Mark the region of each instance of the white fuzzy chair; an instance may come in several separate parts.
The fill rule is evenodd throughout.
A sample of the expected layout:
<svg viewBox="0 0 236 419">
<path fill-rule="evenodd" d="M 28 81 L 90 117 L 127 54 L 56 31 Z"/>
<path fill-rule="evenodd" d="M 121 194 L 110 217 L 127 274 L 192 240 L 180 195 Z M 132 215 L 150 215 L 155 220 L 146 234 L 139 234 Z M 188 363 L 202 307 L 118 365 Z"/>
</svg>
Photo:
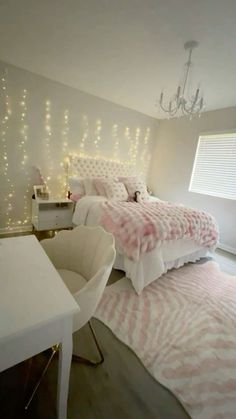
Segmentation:
<svg viewBox="0 0 236 419">
<path fill-rule="evenodd" d="M 76 331 L 83 327 L 90 319 L 96 310 L 98 304 L 102 295 L 111 272 L 115 257 L 115 248 L 113 236 L 105 231 L 102 227 L 94 227 L 80 226 L 72 230 L 64 230 L 58 233 L 54 238 L 40 241 L 42 246 L 65 283 L 79 305 L 80 310 L 74 318 L 74 326 L 73 330 Z"/>
<path fill-rule="evenodd" d="M 78 303 L 80 310 L 74 317 L 74 323 L 73 330 L 74 332 L 82 328 L 88 322 L 98 350 L 101 358 L 98 362 L 89 360 L 73 354 L 73 360 L 85 362 L 90 365 L 97 365 L 102 363 L 104 359 L 102 352 L 100 348 L 90 321 L 95 312 L 103 293 L 114 263 L 116 253 L 113 236 L 100 227 L 94 227 L 80 226 L 72 230 L 64 230 L 58 233 L 54 238 L 42 240 L 41 244 L 50 259 Z M 58 348 L 56 344 L 52 349 L 52 354 L 45 367 L 41 377 L 36 385 L 32 394 L 24 409 L 27 409 L 41 381 L 47 370 L 50 363 Z"/>
</svg>

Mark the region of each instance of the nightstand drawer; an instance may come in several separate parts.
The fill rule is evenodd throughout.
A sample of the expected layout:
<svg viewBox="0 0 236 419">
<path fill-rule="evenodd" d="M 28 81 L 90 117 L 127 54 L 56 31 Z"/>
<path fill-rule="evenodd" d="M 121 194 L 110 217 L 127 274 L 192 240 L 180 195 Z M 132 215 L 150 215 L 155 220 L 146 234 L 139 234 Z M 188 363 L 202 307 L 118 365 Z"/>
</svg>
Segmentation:
<svg viewBox="0 0 236 419">
<path fill-rule="evenodd" d="M 57 229 L 68 228 L 72 227 L 73 202 L 69 200 L 62 200 L 46 201 L 44 202 L 36 200 L 33 200 L 32 205 L 32 222 L 36 230 L 44 230 Z"/>
<path fill-rule="evenodd" d="M 72 222 L 67 220 L 52 219 L 54 220 L 46 220 L 42 221 L 42 220 L 39 221 L 37 230 L 48 230 L 59 229 L 68 228 L 72 227 Z"/>
</svg>

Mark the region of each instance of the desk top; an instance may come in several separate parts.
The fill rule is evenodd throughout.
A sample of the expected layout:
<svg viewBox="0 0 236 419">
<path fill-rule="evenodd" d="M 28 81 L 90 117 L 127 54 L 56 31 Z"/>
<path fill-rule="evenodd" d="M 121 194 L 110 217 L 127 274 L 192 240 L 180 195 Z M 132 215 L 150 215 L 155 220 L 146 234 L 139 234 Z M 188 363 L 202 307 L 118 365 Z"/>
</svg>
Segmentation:
<svg viewBox="0 0 236 419">
<path fill-rule="evenodd" d="M 26 331 L 55 319 L 71 314 L 79 310 L 78 305 L 65 285 L 35 236 L 31 235 L 27 236 L 0 239 L 0 340 L 5 340 L 10 337 Z"/>
</svg>

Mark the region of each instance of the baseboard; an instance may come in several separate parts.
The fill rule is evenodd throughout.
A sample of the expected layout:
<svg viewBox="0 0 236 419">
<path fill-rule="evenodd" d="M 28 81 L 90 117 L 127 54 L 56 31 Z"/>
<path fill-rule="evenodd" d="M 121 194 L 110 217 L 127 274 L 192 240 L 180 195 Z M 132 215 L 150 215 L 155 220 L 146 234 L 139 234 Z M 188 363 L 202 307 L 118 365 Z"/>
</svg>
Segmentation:
<svg viewBox="0 0 236 419">
<path fill-rule="evenodd" d="M 32 231 L 32 224 L 27 225 L 8 228 L 0 228 L 0 235 L 2 235 L 9 234 L 7 235 L 18 233 L 28 232 Z"/>
<path fill-rule="evenodd" d="M 222 250 L 226 251 L 235 255 L 236 255 L 236 249 L 230 246 L 220 243 L 219 243 L 217 247 L 218 248 Z"/>
</svg>

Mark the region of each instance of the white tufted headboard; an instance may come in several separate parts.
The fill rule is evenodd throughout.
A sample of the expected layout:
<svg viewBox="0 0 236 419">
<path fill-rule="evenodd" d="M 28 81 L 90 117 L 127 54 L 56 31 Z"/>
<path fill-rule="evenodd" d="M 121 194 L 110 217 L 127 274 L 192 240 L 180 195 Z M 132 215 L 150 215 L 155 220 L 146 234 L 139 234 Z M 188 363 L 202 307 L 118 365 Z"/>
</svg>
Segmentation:
<svg viewBox="0 0 236 419">
<path fill-rule="evenodd" d="M 74 156 L 69 156 L 69 176 L 82 177 L 108 177 L 129 176 L 135 175 L 135 167 L 129 163 L 114 161 L 116 160 L 98 158 L 86 157 Z"/>
</svg>

